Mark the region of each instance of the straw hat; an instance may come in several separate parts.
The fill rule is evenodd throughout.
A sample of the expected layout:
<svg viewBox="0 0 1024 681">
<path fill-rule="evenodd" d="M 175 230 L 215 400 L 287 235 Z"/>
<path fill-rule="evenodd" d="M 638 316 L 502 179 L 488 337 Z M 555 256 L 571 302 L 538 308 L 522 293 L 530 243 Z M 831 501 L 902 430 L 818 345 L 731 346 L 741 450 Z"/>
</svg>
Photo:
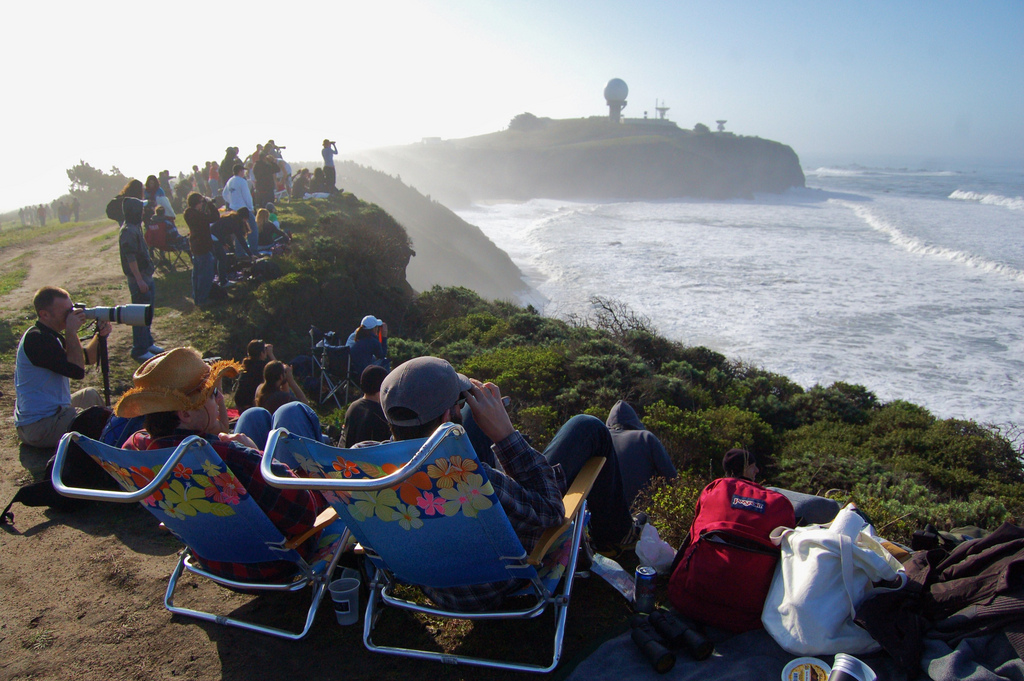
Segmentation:
<svg viewBox="0 0 1024 681">
<path fill-rule="evenodd" d="M 210 365 L 205 362 L 198 351 L 190 347 L 169 350 L 146 361 L 133 374 L 134 387 L 125 393 L 115 406 L 115 413 L 119 416 L 129 418 L 152 413 L 183 410 L 187 411 L 201 408 L 221 376 L 236 377 L 241 369 L 241 364 L 230 360 L 221 360 Z"/>
</svg>

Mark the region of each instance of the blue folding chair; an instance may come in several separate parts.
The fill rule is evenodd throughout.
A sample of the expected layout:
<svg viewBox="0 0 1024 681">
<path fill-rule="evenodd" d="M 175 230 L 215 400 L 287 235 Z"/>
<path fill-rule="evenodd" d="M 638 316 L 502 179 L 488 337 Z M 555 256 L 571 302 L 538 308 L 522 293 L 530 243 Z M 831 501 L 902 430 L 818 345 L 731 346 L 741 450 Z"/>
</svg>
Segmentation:
<svg viewBox="0 0 1024 681">
<path fill-rule="evenodd" d="M 530 672 L 549 672 L 558 665 L 580 541 L 586 517 L 585 498 L 606 459 L 597 457 L 588 462 L 565 496 L 566 518 L 562 526 L 547 531 L 528 556 L 503 510 L 462 426 L 446 423 L 426 439 L 392 442 L 364 448 L 340 449 L 290 434 L 285 428 L 272 431 L 261 467 L 265 480 L 272 486 L 320 490 L 362 545 L 375 569 L 364 619 L 364 643 L 369 650 L 451 664 L 468 664 Z M 551 663 L 545 666 L 379 645 L 371 639 L 380 611 L 387 606 L 448 618 L 469 619 L 534 618 L 553 605 L 555 613 L 554 649 Z M 521 594 L 533 597 L 523 608 L 470 613 L 455 612 L 397 597 L 394 589 L 401 584 L 442 588 L 506 581 L 511 578 L 527 580 Z M 275 459 L 303 469 L 305 478 L 292 479 L 275 476 L 270 467 Z"/>
<path fill-rule="evenodd" d="M 313 530 L 287 541 L 207 441 L 197 436 L 190 436 L 173 449 L 137 451 L 112 447 L 73 432 L 65 435 L 58 446 L 52 477 L 53 487 L 67 497 L 124 503 L 139 502 L 186 546 L 170 578 L 163 603 L 170 612 L 294 640 L 302 639 L 307 634 L 350 533 L 331 508 L 320 514 Z M 236 590 L 296 592 L 311 586 L 312 599 L 302 631 L 295 632 L 174 605 L 174 591 L 184 570 Z M 117 481 L 125 491 L 107 491 L 67 487 L 60 479 L 69 444 L 76 443 Z M 295 564 L 295 573 L 288 581 L 276 583 L 236 581 L 206 571 L 196 558 L 242 564 L 285 560 Z M 295 549 L 319 532 L 317 549 L 308 562 Z"/>
</svg>

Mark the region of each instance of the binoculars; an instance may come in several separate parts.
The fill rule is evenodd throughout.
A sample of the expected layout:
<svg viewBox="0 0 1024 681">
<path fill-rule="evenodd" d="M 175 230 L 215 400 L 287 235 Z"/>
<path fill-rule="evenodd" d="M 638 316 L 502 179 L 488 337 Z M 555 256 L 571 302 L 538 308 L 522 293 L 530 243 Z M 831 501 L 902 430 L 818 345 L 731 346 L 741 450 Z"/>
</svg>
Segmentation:
<svg viewBox="0 0 1024 681">
<path fill-rule="evenodd" d="M 658 673 L 666 673 L 674 666 L 676 658 L 669 648 L 685 648 L 694 659 L 701 661 L 710 656 L 714 649 L 713 643 L 696 629 L 694 625 L 676 612 L 659 608 L 649 615 L 635 615 L 631 621 L 631 638 Z"/>
</svg>

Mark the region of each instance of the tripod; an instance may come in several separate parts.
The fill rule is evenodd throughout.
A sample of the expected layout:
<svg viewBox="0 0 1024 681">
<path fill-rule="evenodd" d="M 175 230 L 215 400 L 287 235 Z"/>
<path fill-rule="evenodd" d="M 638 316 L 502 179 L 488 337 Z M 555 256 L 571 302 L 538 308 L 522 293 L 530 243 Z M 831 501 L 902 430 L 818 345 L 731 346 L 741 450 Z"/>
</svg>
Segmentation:
<svg viewBox="0 0 1024 681">
<path fill-rule="evenodd" d="M 107 336 L 100 335 L 97 350 L 97 359 L 100 366 L 103 378 L 105 406 L 110 407 L 111 403 L 110 396 L 109 367 Z"/>
</svg>

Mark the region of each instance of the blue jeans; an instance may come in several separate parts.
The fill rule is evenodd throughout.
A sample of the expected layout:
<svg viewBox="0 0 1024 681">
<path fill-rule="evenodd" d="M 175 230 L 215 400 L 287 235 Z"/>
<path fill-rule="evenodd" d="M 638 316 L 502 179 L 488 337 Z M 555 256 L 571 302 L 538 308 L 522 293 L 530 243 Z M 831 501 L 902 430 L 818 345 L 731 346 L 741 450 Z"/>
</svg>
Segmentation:
<svg viewBox="0 0 1024 681">
<path fill-rule="evenodd" d="M 550 465 L 561 465 L 567 485 L 571 483 L 579 473 L 586 461 L 593 457 L 606 457 L 606 462 L 597 478 L 587 499 L 587 505 L 592 517 L 591 528 L 592 538 L 596 544 L 606 544 L 617 543 L 628 534 L 632 526 L 632 519 L 628 503 L 624 495 L 617 457 L 609 430 L 601 420 L 589 415 L 576 415 L 561 427 L 542 454 Z M 491 442 L 475 423 L 467 404 L 462 413 L 463 425 L 480 460 L 493 468 L 497 468 L 496 458 L 490 448 Z"/>
<path fill-rule="evenodd" d="M 300 402 L 292 402 L 282 406 L 271 416 L 270 412 L 260 407 L 251 407 L 242 413 L 235 425 L 234 432 L 243 433 L 251 438 L 261 450 L 265 449 L 270 432 L 277 428 L 286 428 L 290 433 L 309 439 L 323 441 L 319 418 L 309 406 Z"/>
<path fill-rule="evenodd" d="M 155 286 L 152 274 L 141 277 L 148 287 L 147 293 L 142 293 L 133 276 L 126 277 L 131 296 L 131 303 L 136 304 L 146 304 L 155 305 Z M 132 326 L 133 340 L 132 356 L 140 355 L 148 351 L 149 347 L 155 344 L 149 326 Z"/>
<path fill-rule="evenodd" d="M 198 256 L 193 256 L 192 285 L 193 300 L 197 306 L 206 304 L 213 282 L 215 265 L 216 261 L 214 254 L 211 252 L 204 255 Z"/>
</svg>

